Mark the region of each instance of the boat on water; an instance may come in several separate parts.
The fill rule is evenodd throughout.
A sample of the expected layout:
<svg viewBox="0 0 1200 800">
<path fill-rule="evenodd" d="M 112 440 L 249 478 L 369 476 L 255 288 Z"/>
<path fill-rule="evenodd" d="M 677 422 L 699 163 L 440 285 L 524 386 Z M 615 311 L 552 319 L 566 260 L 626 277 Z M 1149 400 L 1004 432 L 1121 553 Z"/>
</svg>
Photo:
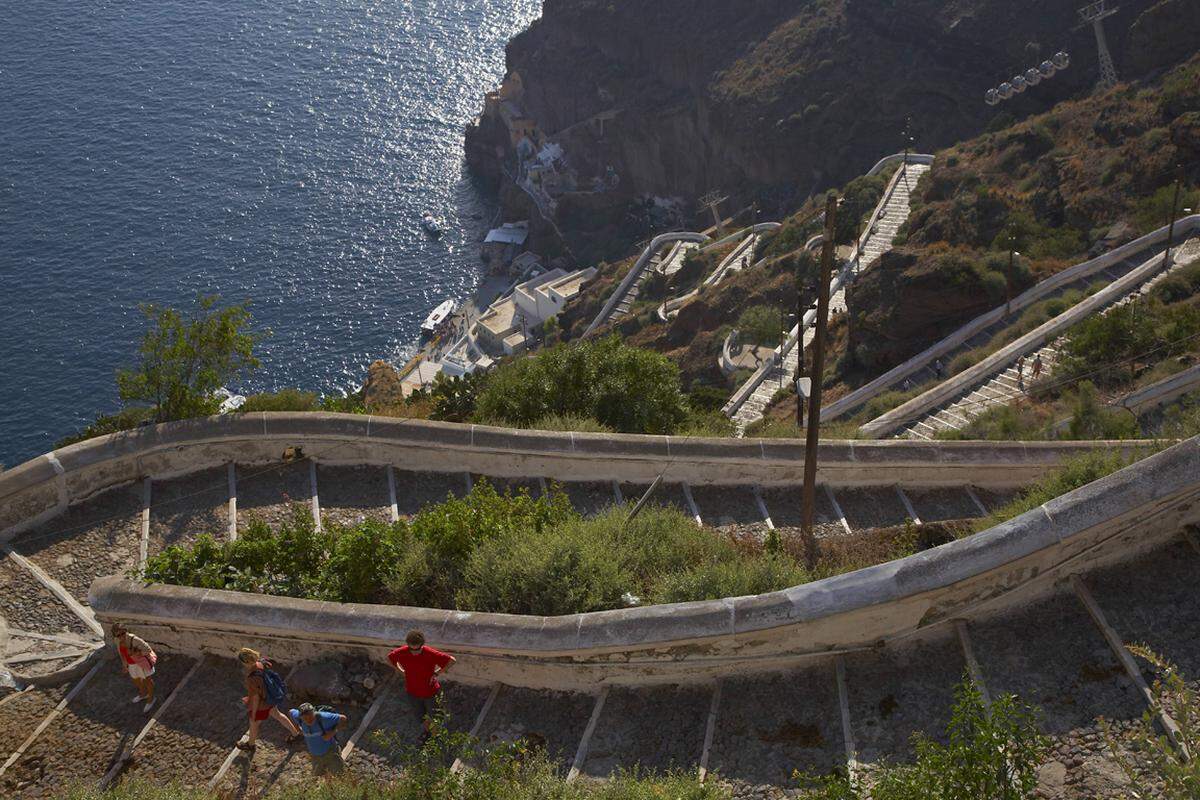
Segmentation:
<svg viewBox="0 0 1200 800">
<path fill-rule="evenodd" d="M 432 236 L 437 237 L 443 233 L 443 229 L 441 224 L 430 212 L 426 211 L 422 216 L 420 224 L 423 229 Z"/>
<path fill-rule="evenodd" d="M 421 326 L 422 334 L 426 337 L 431 337 L 437 334 L 442 326 L 458 308 L 458 304 L 456 300 L 452 299 L 447 299 L 437 306 L 428 316 Z"/>
</svg>

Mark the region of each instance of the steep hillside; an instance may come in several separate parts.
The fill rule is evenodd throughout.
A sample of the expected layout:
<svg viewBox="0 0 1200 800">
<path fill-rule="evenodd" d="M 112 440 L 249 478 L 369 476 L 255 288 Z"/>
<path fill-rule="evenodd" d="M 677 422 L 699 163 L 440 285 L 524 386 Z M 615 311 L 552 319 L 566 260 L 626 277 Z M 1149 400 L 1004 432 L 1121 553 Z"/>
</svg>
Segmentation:
<svg viewBox="0 0 1200 800">
<path fill-rule="evenodd" d="M 1007 285 L 1014 294 L 1068 266 L 1166 224 L 1177 177 L 1184 187 L 1180 208 L 1200 205 L 1200 65 L 1200 55 L 1158 80 L 1145 84 L 1124 84 L 1111 91 L 1066 103 L 1001 130 L 971 139 L 942 151 L 914 195 L 914 212 L 897 239 L 904 243 L 854 286 L 848 298 L 851 312 L 850 358 L 843 364 L 843 377 L 854 383 L 903 361 L 975 316 L 1003 301 Z M 1007 280 L 1009 247 L 1022 253 Z"/>
<path fill-rule="evenodd" d="M 582 186 L 597 176 L 615 175 L 617 182 L 605 201 L 616 208 L 641 194 L 681 197 L 689 214 L 698 195 L 714 187 L 733 195 L 734 204 L 757 199 L 773 211 L 796 206 L 812 190 L 847 180 L 881 154 L 900 150 L 907 117 L 918 149 L 930 151 L 978 133 L 997 118 L 1024 117 L 1087 91 L 1096 80 L 1096 51 L 1090 28 L 1079 26 L 1075 3 L 1046 3 L 1035 0 L 757 0 L 752 5 L 711 0 L 546 0 L 543 17 L 509 44 L 507 67 L 521 78 L 523 109 L 546 136 L 561 142 Z M 1142 78 L 1193 53 L 1200 26 L 1193 0 L 1128 0 L 1106 25 L 1119 72 L 1123 79 Z M 1072 54 L 1073 67 L 995 109 L 982 103 L 984 90 L 1064 48 Z M 483 125 L 469 137 L 471 162 L 486 174 L 499 175 L 496 146 L 508 147 Z M 566 225 L 566 234 L 607 216 L 592 204 L 594 214 Z"/>
</svg>

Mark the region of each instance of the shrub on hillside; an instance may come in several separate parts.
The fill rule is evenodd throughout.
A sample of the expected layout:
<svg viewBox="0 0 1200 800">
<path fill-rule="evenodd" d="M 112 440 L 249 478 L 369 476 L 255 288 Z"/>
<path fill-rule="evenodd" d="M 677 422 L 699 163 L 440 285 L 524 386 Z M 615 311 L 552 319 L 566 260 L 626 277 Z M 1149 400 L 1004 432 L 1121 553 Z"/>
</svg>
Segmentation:
<svg viewBox="0 0 1200 800">
<path fill-rule="evenodd" d="M 739 339 L 744 342 L 759 346 L 777 347 L 783 339 L 783 318 L 780 309 L 771 306 L 757 305 L 746 309 L 740 316 L 736 326 L 739 333 Z"/>
<path fill-rule="evenodd" d="M 1071 419 L 1067 431 L 1067 438 L 1078 440 L 1110 440 L 1139 438 L 1141 431 L 1136 418 L 1124 410 L 1103 407 L 1099 402 L 1095 386 L 1091 381 L 1082 381 L 1078 386 Z"/>
<path fill-rule="evenodd" d="M 72 444 L 96 437 L 133 429 L 141 425 L 153 422 L 155 415 L 154 409 L 142 407 L 128 407 L 114 414 L 98 416 L 95 420 L 76 433 L 61 439 L 54 444 L 55 449 L 62 448 Z"/>
<path fill-rule="evenodd" d="M 286 388 L 275 392 L 268 392 L 253 394 L 247 397 L 245 403 L 237 410 L 242 413 L 292 411 L 316 411 L 320 407 L 317 393 L 291 388 Z"/>
<path fill-rule="evenodd" d="M 927 732 L 917 732 L 913 737 L 916 758 L 908 764 L 884 764 L 872 771 L 869 795 L 874 800 L 981 800 L 1031 800 L 1036 796 L 1040 766 L 1049 749 L 1049 739 L 1039 731 L 1037 710 L 1009 694 L 1000 695 L 987 705 L 974 684 L 968 677 L 955 690 L 955 701 L 945 733 L 936 740 Z M 800 796 L 806 800 L 864 800 L 868 795 L 865 785 L 845 776 L 805 779 L 809 786 Z"/>
<path fill-rule="evenodd" d="M 536 355 L 500 366 L 490 374 L 477 399 L 474 420 L 526 427 L 550 415 L 570 415 L 587 416 L 619 432 L 662 434 L 672 434 L 688 416 L 689 408 L 680 388 L 678 367 L 662 354 L 627 346 L 614 336 L 597 341 L 582 341 L 550 348 Z"/>
<path fill-rule="evenodd" d="M 1063 378 L 1087 376 L 1099 385 L 1116 386 L 1132 380 L 1136 375 L 1140 364 L 1147 361 L 1156 362 L 1185 352 L 1200 333 L 1200 308 L 1183 304 L 1168 306 L 1154 300 L 1139 300 L 1112 308 L 1103 314 L 1094 315 L 1070 329 L 1063 355 Z"/>
</svg>

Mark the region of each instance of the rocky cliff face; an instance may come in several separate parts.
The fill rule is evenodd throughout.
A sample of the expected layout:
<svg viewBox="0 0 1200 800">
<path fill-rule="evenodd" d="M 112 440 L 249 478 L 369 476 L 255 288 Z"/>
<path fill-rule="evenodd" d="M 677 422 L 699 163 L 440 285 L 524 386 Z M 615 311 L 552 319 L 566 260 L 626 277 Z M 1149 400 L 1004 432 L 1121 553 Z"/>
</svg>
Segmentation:
<svg viewBox="0 0 1200 800">
<path fill-rule="evenodd" d="M 980 131 L 997 114 L 1023 116 L 1088 90 L 1096 78 L 1096 50 L 1090 27 L 1079 27 L 1074 3 L 1046 3 L 1039 0 L 757 0 L 731 3 L 724 0 L 546 0 L 543 17 L 508 45 L 508 68 L 522 75 L 525 109 L 546 134 L 568 142 L 568 156 L 584 175 L 613 167 L 620 180 L 618 198 L 643 193 L 682 197 L 690 208 L 703 192 L 716 187 L 743 202 L 753 197 L 784 208 L 815 189 L 839 183 L 861 172 L 881 155 L 900 150 L 907 117 L 918 149 L 930 151 Z M 1121 78 L 1132 78 L 1162 67 L 1194 48 L 1195 0 L 1127 0 L 1105 26 Z M 982 102 L 984 90 L 1064 48 L 1072 54 L 1072 68 L 994 109 Z M 488 147 L 476 148 L 472 161 L 487 171 Z"/>
</svg>

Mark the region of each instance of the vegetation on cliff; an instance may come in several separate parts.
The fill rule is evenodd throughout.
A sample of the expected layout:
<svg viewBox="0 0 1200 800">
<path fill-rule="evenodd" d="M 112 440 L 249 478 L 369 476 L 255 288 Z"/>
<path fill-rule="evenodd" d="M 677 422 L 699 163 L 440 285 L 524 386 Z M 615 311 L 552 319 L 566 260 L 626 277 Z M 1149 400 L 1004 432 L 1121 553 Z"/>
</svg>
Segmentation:
<svg viewBox="0 0 1200 800">
<path fill-rule="evenodd" d="M 1200 207 L 1200 55 L 1148 84 L 1123 84 L 1110 91 L 1060 104 L 1051 110 L 942 150 L 913 195 L 913 212 L 897 238 L 899 246 L 853 286 L 848 298 L 851 314 L 850 357 L 840 375 L 851 386 L 857 385 L 915 354 L 964 323 L 1031 285 L 1078 261 L 1168 223 L 1176 179 L 1184 182 L 1179 207 Z M 1009 250 L 1019 251 L 1013 272 L 1007 269 Z"/>
</svg>

